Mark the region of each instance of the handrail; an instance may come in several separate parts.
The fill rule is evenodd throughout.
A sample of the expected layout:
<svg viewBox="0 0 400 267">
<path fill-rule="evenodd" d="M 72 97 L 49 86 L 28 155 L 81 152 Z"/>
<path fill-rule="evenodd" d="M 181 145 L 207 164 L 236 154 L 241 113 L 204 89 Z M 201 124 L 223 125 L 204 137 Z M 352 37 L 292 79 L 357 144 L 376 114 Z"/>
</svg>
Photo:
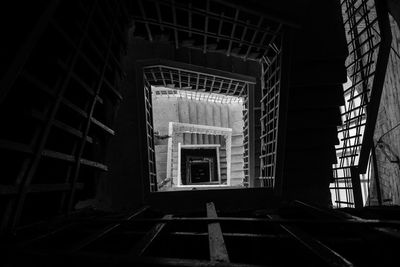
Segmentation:
<svg viewBox="0 0 400 267">
<path fill-rule="evenodd" d="M 391 47 L 391 33 L 386 2 L 377 0 L 372 2 L 368 0 L 342 0 L 342 11 L 349 51 L 351 51 L 346 63 L 348 75 L 351 79 L 352 85 L 344 90 L 346 104 L 342 113 L 343 124 L 338 128 L 338 136 L 341 142 L 337 150 L 338 163 L 333 167 L 334 182 L 330 189 L 334 191 L 334 200 L 338 207 L 361 207 L 363 203 L 360 183 L 360 174 L 365 174 L 369 163 L 371 149 L 373 145 L 373 136 L 377 119 L 380 101 L 384 84 L 388 60 Z M 361 144 L 361 151 L 356 150 Z"/>
<path fill-rule="evenodd" d="M 386 71 L 390 53 L 392 38 L 387 6 L 385 1 L 375 1 L 376 8 L 381 41 L 376 67 L 376 71 L 375 75 L 369 104 L 367 107 L 367 118 L 365 131 L 363 139 L 363 145 L 361 149 L 360 157 L 358 166 L 360 173 L 365 173 L 367 168 L 369 155 L 373 145 L 373 137 L 382 93 L 385 80 Z"/>
</svg>

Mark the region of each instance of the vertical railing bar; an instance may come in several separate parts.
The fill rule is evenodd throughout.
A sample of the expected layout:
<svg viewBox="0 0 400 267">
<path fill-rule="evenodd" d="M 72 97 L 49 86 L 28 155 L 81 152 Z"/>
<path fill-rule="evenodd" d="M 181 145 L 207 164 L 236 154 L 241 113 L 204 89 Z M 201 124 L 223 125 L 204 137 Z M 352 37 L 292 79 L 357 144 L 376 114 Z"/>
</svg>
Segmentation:
<svg viewBox="0 0 400 267">
<path fill-rule="evenodd" d="M 171 0 L 172 13 L 173 17 L 174 31 L 175 45 L 175 49 L 178 49 L 179 47 L 179 43 L 177 27 L 178 27 L 177 21 L 176 10 L 175 4 L 175 0 Z"/>
<path fill-rule="evenodd" d="M 227 89 L 225 93 L 226 94 L 228 95 L 230 91 L 230 89 L 232 85 L 233 80 L 231 78 L 230 81 L 228 85 Z"/>
<path fill-rule="evenodd" d="M 192 3 L 190 1 L 188 4 L 188 8 L 189 7 L 187 11 L 188 13 L 188 27 L 189 31 L 188 35 L 190 39 L 192 36 L 192 10 L 191 12 L 192 7 Z"/>
<path fill-rule="evenodd" d="M 179 88 L 182 89 L 181 73 L 181 72 L 182 71 L 178 70 L 178 80 Z"/>
<path fill-rule="evenodd" d="M 250 23 L 250 20 L 246 20 L 246 26 L 245 25 L 240 39 L 239 46 L 240 47 L 242 47 L 243 43 L 242 43 L 245 37 L 248 30 L 248 26 L 247 25 L 251 24 Z"/>
<path fill-rule="evenodd" d="M 218 31 L 218 36 L 222 35 L 221 34 L 222 28 L 224 22 L 223 20 L 219 20 Z M 222 12 L 221 15 L 222 18 L 224 16 L 224 12 Z M 219 42 L 220 38 L 217 38 L 216 41 Z"/>
<path fill-rule="evenodd" d="M 221 81 L 220 86 L 217 93 L 220 94 L 223 86 L 223 83 L 226 81 L 222 80 Z"/>
<path fill-rule="evenodd" d="M 171 84 L 175 87 L 175 83 L 172 72 L 171 70 L 167 69 L 168 73 L 169 73 L 170 79 Z"/>
<path fill-rule="evenodd" d="M 208 14 L 210 6 L 210 0 L 206 0 L 206 12 L 207 14 L 205 16 L 205 24 L 204 28 L 205 26 L 204 32 L 207 33 L 208 31 L 208 27 L 209 19 Z M 207 51 L 207 35 L 204 35 L 203 40 L 204 40 L 203 49 L 203 53 L 206 53 Z"/>
<path fill-rule="evenodd" d="M 164 74 L 161 67 L 157 67 L 159 68 L 159 71 L 161 75 L 163 81 L 163 85 L 166 87 L 167 86 Z"/>
<path fill-rule="evenodd" d="M 232 29 L 230 36 L 230 39 L 227 52 L 226 55 L 229 56 L 230 56 L 232 45 L 232 40 L 233 40 L 236 28 L 236 22 L 238 19 L 239 13 L 239 9 L 236 9 L 234 21 L 235 19 L 235 22 L 233 22 Z"/>
<path fill-rule="evenodd" d="M 159 25 L 161 30 L 164 31 L 163 21 L 162 20 L 162 16 L 160 8 L 160 6 L 159 2 L 155 1 L 157 15 L 158 21 L 160 25 Z"/>
</svg>

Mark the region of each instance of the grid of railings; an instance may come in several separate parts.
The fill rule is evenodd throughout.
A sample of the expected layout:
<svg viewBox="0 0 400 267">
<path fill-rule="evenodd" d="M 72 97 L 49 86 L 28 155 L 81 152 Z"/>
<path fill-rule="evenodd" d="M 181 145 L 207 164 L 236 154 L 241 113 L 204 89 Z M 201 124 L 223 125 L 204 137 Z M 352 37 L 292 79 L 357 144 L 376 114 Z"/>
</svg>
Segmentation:
<svg viewBox="0 0 400 267">
<path fill-rule="evenodd" d="M 153 96 L 158 97 L 164 97 L 168 98 L 173 97 L 177 97 L 184 98 L 192 100 L 204 101 L 218 103 L 230 103 L 234 102 L 241 103 L 243 102 L 243 97 L 229 96 L 221 94 L 198 92 L 186 90 L 181 90 L 163 87 L 164 86 L 158 86 L 156 87 L 152 87 L 152 92 Z"/>
<path fill-rule="evenodd" d="M 122 68 L 119 62 L 125 40 L 125 26 L 128 19 L 124 12 L 125 8 L 120 1 L 51 1 L 46 7 L 25 44 L 17 54 L 12 66 L 1 80 L 0 117 L 3 126 L 0 135 L 0 157 L 2 161 L 2 172 L 8 176 L 3 176 L 0 183 L 1 210 L 1 231 L 36 222 L 44 215 L 51 216 L 72 211 L 77 201 L 93 197 L 94 193 L 89 188 L 97 182 L 102 172 L 108 171 L 103 158 L 105 146 L 110 136 L 114 135 L 114 130 L 107 126 L 111 124 L 115 107 L 122 98 L 119 89 L 122 76 Z"/>
<path fill-rule="evenodd" d="M 244 172 L 244 186 L 249 186 L 249 131 L 248 108 L 248 95 L 249 81 L 242 80 L 225 76 L 217 75 L 198 71 L 194 71 L 183 68 L 164 65 L 151 65 L 143 68 L 146 102 L 146 109 L 148 137 L 153 136 L 153 128 L 151 103 L 147 100 L 149 89 L 156 96 L 173 97 L 183 97 L 203 101 L 217 102 L 225 104 L 229 104 L 235 102 L 243 104 L 243 120 L 244 124 L 243 128 L 244 164 L 243 168 Z M 148 140 L 149 147 L 148 151 L 150 164 L 149 169 L 151 191 L 156 191 L 155 180 L 156 182 L 156 175 L 155 166 L 152 165 L 152 161 L 155 161 L 154 145 L 153 140 Z"/>
<path fill-rule="evenodd" d="M 347 40 L 348 42 L 349 56 L 346 62 L 348 77 L 348 83 L 344 87 L 345 106 L 341 107 L 342 120 L 343 124 L 338 128 L 338 137 L 341 143 L 336 147 L 337 163 L 333 167 L 334 183 L 330 185 L 333 201 L 333 205 L 337 207 L 354 207 L 355 202 L 353 192 L 352 168 L 358 166 L 364 136 L 367 117 L 367 109 L 370 99 L 376 69 L 376 64 L 381 40 L 379 30 L 378 19 L 374 1 L 368 0 L 346 0 L 342 2 L 342 11 Z"/>
<path fill-rule="evenodd" d="M 133 19 L 135 23 L 135 31 L 134 35 L 141 36 L 145 36 L 149 41 L 160 40 L 173 42 L 176 48 L 185 47 L 189 47 L 201 50 L 205 53 L 211 51 L 223 53 L 229 56 L 239 57 L 245 60 L 259 60 L 267 49 L 269 43 L 276 33 L 280 23 L 276 22 L 275 19 L 264 14 L 227 1 L 215 0 L 196 1 L 178 0 L 174 1 L 156 0 L 139 0 L 130 2 L 133 13 Z"/>
<path fill-rule="evenodd" d="M 148 169 L 150 184 L 150 191 L 152 192 L 157 191 L 158 186 L 157 185 L 156 162 L 155 155 L 154 132 L 153 120 L 152 101 L 152 92 L 150 83 L 149 83 L 144 76 L 144 93 L 146 125 L 146 136 L 148 152 Z"/>
<path fill-rule="evenodd" d="M 260 184 L 264 187 L 274 187 L 276 175 L 276 168 L 278 147 L 278 127 L 280 112 L 279 106 L 280 100 L 281 76 L 281 66 L 282 56 L 281 41 L 278 37 L 275 42 L 270 47 L 269 56 L 264 56 L 261 62 L 262 66 L 262 77 L 261 81 L 262 97 L 260 101 L 261 105 L 261 115 L 260 119 L 261 125 L 261 133 L 260 137 L 261 143 L 260 168 Z"/>
<path fill-rule="evenodd" d="M 249 128 L 249 112 L 250 108 L 249 103 L 249 97 L 247 93 L 243 100 L 243 119 L 244 123 L 243 130 L 243 134 L 244 138 L 243 143 L 244 151 L 243 155 L 244 165 L 243 164 L 244 178 L 243 184 L 246 188 L 250 186 L 249 167 L 250 169 L 249 155 L 250 157 L 249 150 L 249 135 L 250 137 Z"/>
<path fill-rule="evenodd" d="M 187 70 L 183 68 L 178 68 L 167 66 L 151 66 L 144 68 L 144 73 L 146 80 L 154 86 L 164 86 L 173 89 L 173 88 L 198 93 L 208 93 L 208 97 L 212 97 L 214 94 L 219 95 L 234 96 L 234 98 L 225 98 L 223 103 L 237 100 L 245 94 L 247 82 L 232 78 Z"/>
</svg>

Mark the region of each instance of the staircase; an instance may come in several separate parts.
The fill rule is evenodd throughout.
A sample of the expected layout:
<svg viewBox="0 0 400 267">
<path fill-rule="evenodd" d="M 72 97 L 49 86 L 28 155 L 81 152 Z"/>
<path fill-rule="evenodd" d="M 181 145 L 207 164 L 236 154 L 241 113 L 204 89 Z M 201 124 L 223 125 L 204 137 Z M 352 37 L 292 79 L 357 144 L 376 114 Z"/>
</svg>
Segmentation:
<svg viewBox="0 0 400 267">
<path fill-rule="evenodd" d="M 228 128 L 232 128 L 231 172 L 231 185 L 234 186 L 242 185 L 244 176 L 243 167 L 243 155 L 244 151 L 243 142 L 243 129 L 242 104 L 238 103 L 224 104 L 200 101 L 177 97 L 172 97 L 168 98 L 162 97 L 153 97 L 154 109 L 154 122 L 156 130 L 158 129 L 162 134 L 168 133 L 166 125 L 171 121 L 185 123 L 214 126 Z M 192 133 L 184 133 L 181 139 L 176 140 L 183 145 L 194 144 L 204 145 L 204 144 L 222 144 L 224 139 L 218 136 Z M 167 177 L 166 171 L 167 159 L 167 141 L 161 141 L 161 144 L 155 146 L 156 153 L 157 171 L 158 183 Z M 220 151 L 220 166 L 221 180 L 224 182 L 227 178 L 227 171 L 226 152 L 222 145 Z M 173 150 L 173 176 L 177 176 L 177 168 L 178 164 L 177 160 L 178 152 Z M 165 118 L 165 112 L 176 113 L 168 115 L 168 119 Z"/>
</svg>

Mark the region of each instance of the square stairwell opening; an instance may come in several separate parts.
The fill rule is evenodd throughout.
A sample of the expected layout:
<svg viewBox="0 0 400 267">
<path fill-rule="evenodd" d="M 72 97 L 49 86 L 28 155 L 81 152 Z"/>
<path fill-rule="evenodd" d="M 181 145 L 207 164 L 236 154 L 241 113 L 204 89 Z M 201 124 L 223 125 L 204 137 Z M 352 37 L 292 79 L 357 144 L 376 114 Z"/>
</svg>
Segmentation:
<svg viewBox="0 0 400 267">
<path fill-rule="evenodd" d="M 191 65 L 168 61 L 160 64 L 149 64 L 142 67 L 145 103 L 147 154 L 148 158 L 147 173 L 149 184 L 150 192 L 165 191 L 222 189 L 233 188 L 244 188 L 249 187 L 249 166 L 250 156 L 249 135 L 251 126 L 249 122 L 249 93 L 255 82 L 254 78 Z"/>
</svg>

